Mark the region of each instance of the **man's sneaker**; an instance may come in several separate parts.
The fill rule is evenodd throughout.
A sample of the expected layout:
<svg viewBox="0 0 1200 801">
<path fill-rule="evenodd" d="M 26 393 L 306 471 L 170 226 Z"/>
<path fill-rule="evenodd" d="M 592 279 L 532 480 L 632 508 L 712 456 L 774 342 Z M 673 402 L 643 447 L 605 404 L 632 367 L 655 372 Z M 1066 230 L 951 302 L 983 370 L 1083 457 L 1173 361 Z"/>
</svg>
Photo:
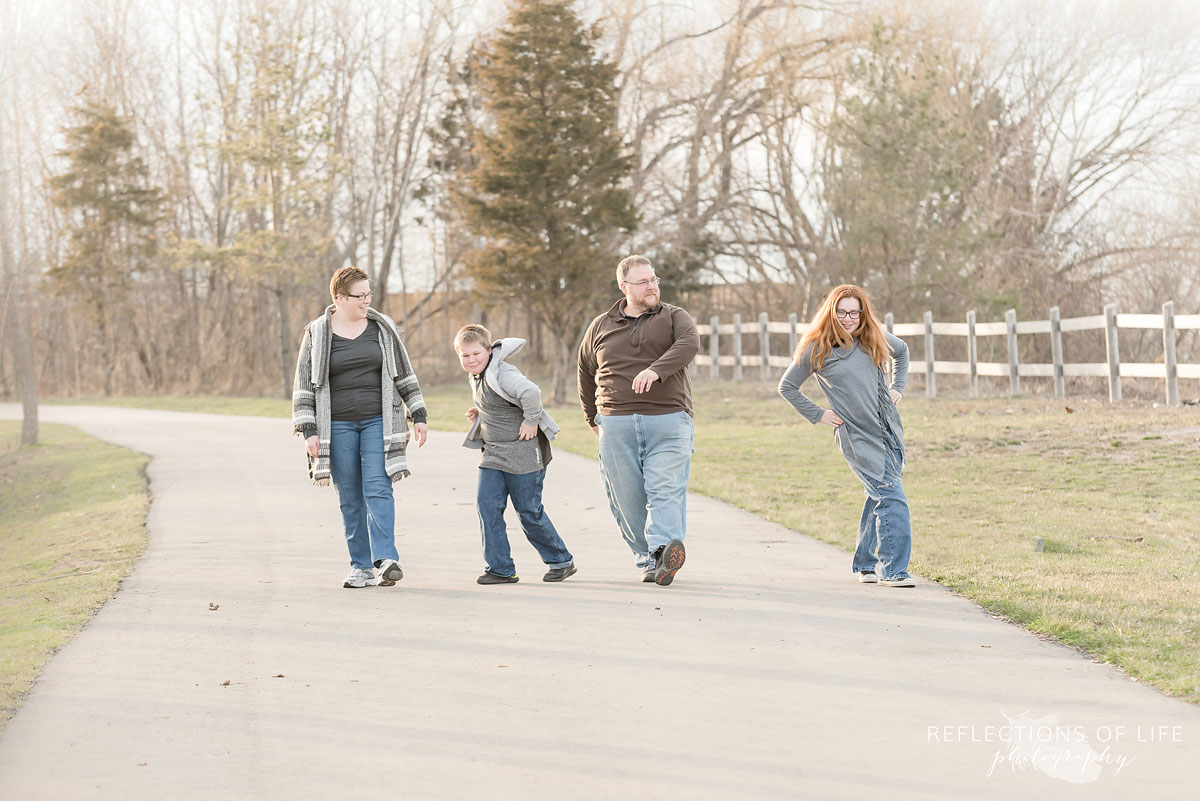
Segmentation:
<svg viewBox="0 0 1200 801">
<path fill-rule="evenodd" d="M 343 588 L 361 588 L 369 586 L 374 586 L 376 582 L 373 572 L 369 570 L 358 568 L 352 568 L 343 583 Z"/>
<path fill-rule="evenodd" d="M 655 568 L 649 568 L 644 571 L 642 577 L 642 582 L 647 583 L 655 583 Z"/>
<path fill-rule="evenodd" d="M 682 540 L 674 539 L 655 554 L 655 564 L 654 579 L 655 583 L 661 586 L 667 586 L 671 584 L 675 574 L 684 564 L 686 556 Z"/>
<path fill-rule="evenodd" d="M 891 578 L 885 578 L 880 581 L 881 586 L 898 587 L 915 587 L 915 580 L 910 576 L 906 574 Z"/>
<path fill-rule="evenodd" d="M 873 571 L 862 571 L 857 574 L 858 582 L 866 584 L 873 584 L 878 583 L 878 575 Z"/>
<path fill-rule="evenodd" d="M 483 585 L 487 585 L 513 583 L 517 583 L 519 579 L 517 575 L 507 576 L 503 576 L 486 571 L 477 578 L 477 583 Z"/>
<path fill-rule="evenodd" d="M 378 564 L 379 574 L 378 586 L 393 586 L 403 578 L 403 573 L 401 568 L 395 560 L 389 559 L 384 559 Z"/>
<path fill-rule="evenodd" d="M 554 568 L 548 571 L 543 577 L 543 581 L 548 582 L 560 582 L 577 572 L 576 568 L 573 563 L 561 568 Z"/>
</svg>

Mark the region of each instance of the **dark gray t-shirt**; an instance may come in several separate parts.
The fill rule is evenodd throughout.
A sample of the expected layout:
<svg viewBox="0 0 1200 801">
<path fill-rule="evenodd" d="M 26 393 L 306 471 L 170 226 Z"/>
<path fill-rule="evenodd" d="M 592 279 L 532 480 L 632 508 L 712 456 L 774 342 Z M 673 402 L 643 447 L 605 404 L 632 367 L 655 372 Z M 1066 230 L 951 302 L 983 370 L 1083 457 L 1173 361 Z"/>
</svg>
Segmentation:
<svg viewBox="0 0 1200 801">
<path fill-rule="evenodd" d="M 332 334 L 329 368 L 329 383 L 331 395 L 331 419 L 341 421 L 362 421 L 382 414 L 382 375 L 383 355 L 379 339 L 380 333 L 377 323 L 369 318 L 365 329 L 358 337 L 351 339 Z"/>
<path fill-rule="evenodd" d="M 480 375 L 472 380 L 474 405 L 479 410 L 480 428 L 479 436 L 483 443 L 480 466 L 518 475 L 535 472 L 544 468 L 549 460 L 544 458 L 540 435 L 532 439 L 523 441 L 518 439 L 519 429 L 524 417 L 522 408 L 506 400 L 491 389 Z"/>
</svg>

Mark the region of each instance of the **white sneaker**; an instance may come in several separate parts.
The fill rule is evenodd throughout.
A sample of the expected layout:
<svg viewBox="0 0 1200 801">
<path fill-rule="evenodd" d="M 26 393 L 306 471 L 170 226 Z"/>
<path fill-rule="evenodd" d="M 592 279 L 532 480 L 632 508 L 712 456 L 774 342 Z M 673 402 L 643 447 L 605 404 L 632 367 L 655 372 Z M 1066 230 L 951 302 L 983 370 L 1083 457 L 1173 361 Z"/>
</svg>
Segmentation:
<svg viewBox="0 0 1200 801">
<path fill-rule="evenodd" d="M 910 575 L 904 574 L 903 575 L 891 578 L 884 578 L 879 582 L 881 586 L 908 588 L 915 587 L 915 581 Z"/>
<path fill-rule="evenodd" d="M 872 571 L 862 571 L 857 574 L 857 578 L 858 582 L 866 584 L 867 583 L 871 584 L 878 583 L 878 577 L 876 573 Z"/>
<path fill-rule="evenodd" d="M 376 581 L 372 571 L 358 568 L 352 568 L 346 578 L 343 584 L 343 588 L 361 588 L 375 585 Z"/>
<path fill-rule="evenodd" d="M 378 586 L 392 586 L 397 582 L 403 578 L 403 573 L 401 568 L 395 560 L 389 559 L 385 559 L 380 562 L 378 569 L 379 573 Z"/>
</svg>

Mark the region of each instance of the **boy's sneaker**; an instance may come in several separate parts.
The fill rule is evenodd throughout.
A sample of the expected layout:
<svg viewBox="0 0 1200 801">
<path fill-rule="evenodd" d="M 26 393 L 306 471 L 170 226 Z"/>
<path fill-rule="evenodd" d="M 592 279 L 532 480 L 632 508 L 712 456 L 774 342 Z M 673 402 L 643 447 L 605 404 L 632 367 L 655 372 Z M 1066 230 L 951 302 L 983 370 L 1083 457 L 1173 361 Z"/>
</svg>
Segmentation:
<svg viewBox="0 0 1200 801">
<path fill-rule="evenodd" d="M 548 571 L 543 577 L 543 581 L 548 582 L 560 582 L 577 572 L 576 568 L 573 563 L 561 568 L 554 568 Z"/>
<path fill-rule="evenodd" d="M 486 571 L 477 578 L 477 583 L 483 585 L 488 585 L 512 583 L 516 583 L 520 580 L 517 575 L 507 576 L 503 576 Z"/>
<path fill-rule="evenodd" d="M 870 584 L 878 583 L 878 575 L 873 571 L 862 571 L 857 574 L 857 579 L 859 583 Z"/>
<path fill-rule="evenodd" d="M 655 580 L 655 568 L 649 568 L 644 571 L 642 575 L 642 582 L 647 583 L 653 583 Z"/>
<path fill-rule="evenodd" d="M 384 559 L 378 564 L 379 574 L 378 586 L 393 586 L 403 578 L 403 573 L 401 568 L 395 560 L 389 559 Z"/>
<path fill-rule="evenodd" d="M 667 586 L 671 584 L 675 574 L 685 562 L 686 556 L 683 542 L 677 539 L 673 539 L 655 554 L 655 564 L 654 579 L 655 583 L 661 586 Z"/>
<path fill-rule="evenodd" d="M 898 587 L 915 587 L 915 580 L 907 574 L 891 578 L 885 578 L 880 581 L 881 586 Z"/>
<path fill-rule="evenodd" d="M 358 568 L 352 568 L 343 583 L 343 588 L 361 588 L 369 586 L 374 586 L 376 582 L 373 572 L 369 570 Z"/>
</svg>

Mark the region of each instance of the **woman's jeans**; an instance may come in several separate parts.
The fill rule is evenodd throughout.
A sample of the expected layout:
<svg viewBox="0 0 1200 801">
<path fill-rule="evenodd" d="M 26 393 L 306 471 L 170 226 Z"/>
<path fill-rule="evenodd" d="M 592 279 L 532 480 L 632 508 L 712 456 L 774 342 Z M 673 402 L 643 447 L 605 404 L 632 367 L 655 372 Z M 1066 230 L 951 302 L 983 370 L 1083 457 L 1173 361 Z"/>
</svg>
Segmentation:
<svg viewBox="0 0 1200 801">
<path fill-rule="evenodd" d="M 906 577 L 911 551 L 911 530 L 909 505 L 901 483 L 902 452 L 891 431 L 885 427 L 888 449 L 883 480 L 858 475 L 864 486 L 866 497 L 860 521 L 857 545 L 853 560 L 853 572 L 878 572 L 877 561 L 882 567 L 883 580 Z"/>
<path fill-rule="evenodd" d="M 385 559 L 399 560 L 394 541 L 395 508 L 391 481 L 386 473 L 383 434 L 383 417 L 378 416 L 362 421 L 332 421 L 330 452 L 332 481 L 337 490 L 352 567 L 370 570 L 375 562 Z"/>
<path fill-rule="evenodd" d="M 674 539 L 684 539 L 686 532 L 686 497 L 694 439 L 694 430 L 692 416 L 683 411 L 660 415 L 637 414 L 619 415 L 598 415 L 595 419 L 599 429 L 599 452 L 601 472 L 613 515 L 625 540 L 635 555 L 636 566 L 644 571 L 654 566 L 653 553 Z"/>
<path fill-rule="evenodd" d="M 541 501 L 545 469 L 523 474 L 514 474 L 491 468 L 480 468 L 477 489 L 477 509 L 480 521 L 486 570 L 494 575 L 509 576 L 515 575 L 515 566 L 511 556 L 504 515 L 509 497 L 518 514 L 526 537 L 551 569 L 566 567 L 572 563 L 573 559 L 545 511 Z"/>
</svg>

